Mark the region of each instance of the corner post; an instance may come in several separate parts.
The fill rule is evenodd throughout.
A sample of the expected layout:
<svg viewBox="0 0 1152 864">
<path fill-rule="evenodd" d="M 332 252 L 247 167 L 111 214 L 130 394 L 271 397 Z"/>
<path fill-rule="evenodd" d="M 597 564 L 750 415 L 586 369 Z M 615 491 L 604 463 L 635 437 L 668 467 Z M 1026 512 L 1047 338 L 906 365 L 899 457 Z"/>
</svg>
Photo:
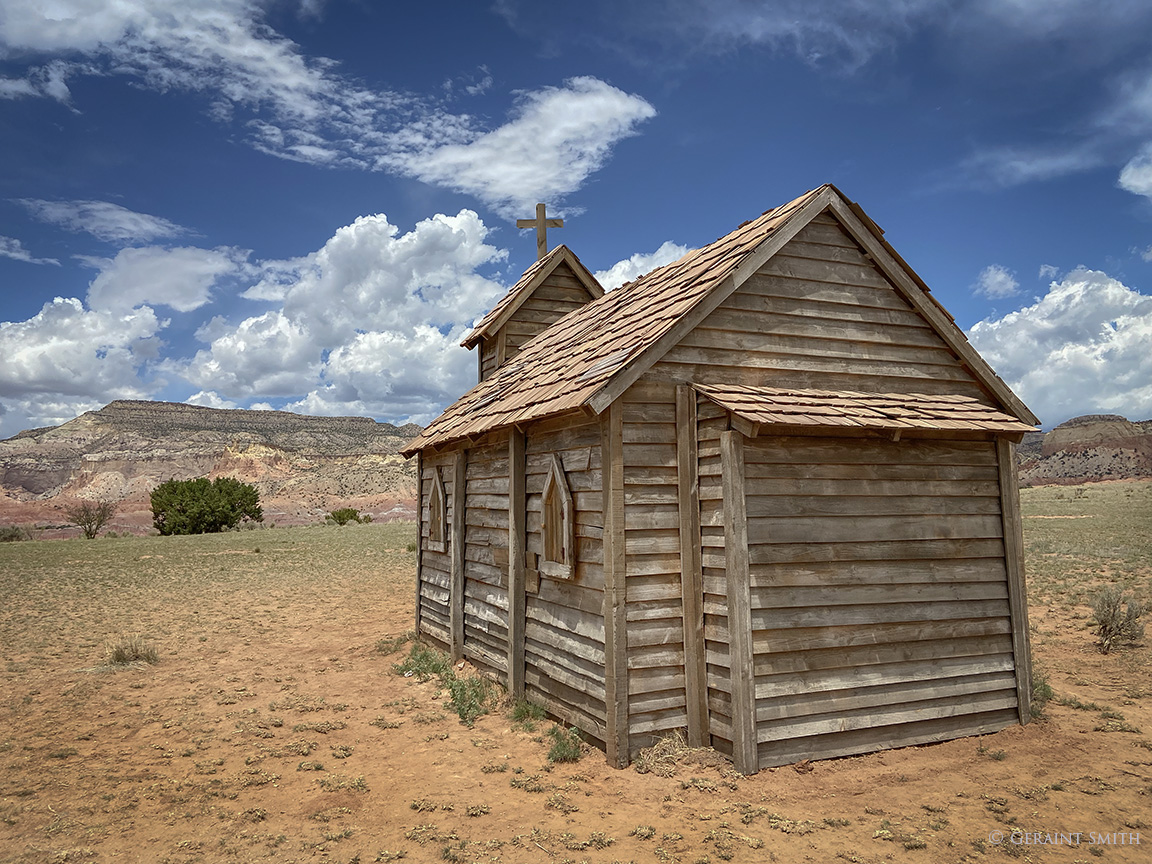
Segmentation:
<svg viewBox="0 0 1152 864">
<path fill-rule="evenodd" d="M 732 701 L 733 759 L 736 770 L 743 774 L 753 774 L 759 770 L 756 734 L 754 659 L 753 661 L 749 560 L 745 490 L 744 435 L 735 431 L 724 431 L 720 435 L 721 452 L 727 593 L 727 607 L 730 650 Z"/>
<path fill-rule="evenodd" d="M 526 517 L 525 434 L 514 426 L 510 431 L 509 443 L 508 548 L 508 631 L 507 684 L 509 693 L 513 699 L 522 700 L 525 696 L 525 632 L 526 606 L 525 583 Z"/>
<path fill-rule="evenodd" d="M 1003 528 L 1003 537 L 1011 622 L 1012 641 L 1017 688 L 1019 720 L 1025 725 L 1031 720 L 1031 705 L 1032 673 L 1026 587 L 1023 558 L 1022 523 L 1019 504 L 1019 488 L 1014 443 L 998 437 L 996 443 Z"/>
<path fill-rule="evenodd" d="M 606 755 L 608 763 L 618 768 L 624 768 L 629 762 L 629 704 L 626 626 L 626 559 L 624 515 L 624 472 L 622 411 L 618 402 L 613 402 L 602 416 L 601 427 L 603 510 L 604 601 L 603 612 L 605 648 Z"/>
<path fill-rule="evenodd" d="M 453 663 L 462 659 L 464 651 L 465 542 L 466 516 L 466 477 L 467 449 L 461 449 L 454 452 L 453 469 L 451 555 L 450 594 L 450 651 Z"/>
<path fill-rule="evenodd" d="M 709 745 L 702 593 L 701 531 L 700 524 L 696 392 L 689 386 L 681 385 L 676 387 L 676 413 L 679 520 L 686 704 L 687 712 L 688 744 L 692 747 L 703 747 Z"/>
<path fill-rule="evenodd" d="M 422 451 L 417 453 L 416 460 L 417 494 L 417 519 L 415 603 L 414 630 L 418 639 L 421 629 L 421 606 L 422 562 L 424 542 L 423 532 L 425 523 L 423 505 L 424 500 L 423 489 L 423 458 Z"/>
</svg>

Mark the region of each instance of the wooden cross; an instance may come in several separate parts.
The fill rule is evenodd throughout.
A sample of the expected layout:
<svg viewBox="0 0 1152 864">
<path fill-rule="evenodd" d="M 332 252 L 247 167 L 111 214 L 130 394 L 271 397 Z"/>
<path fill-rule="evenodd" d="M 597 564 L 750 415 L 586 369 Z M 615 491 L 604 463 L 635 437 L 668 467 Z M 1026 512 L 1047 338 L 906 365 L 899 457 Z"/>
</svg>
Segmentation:
<svg viewBox="0 0 1152 864">
<path fill-rule="evenodd" d="M 550 227 L 554 228 L 563 227 L 563 219 L 555 218 L 547 219 L 545 215 L 545 203 L 537 203 L 536 208 L 536 219 L 517 219 L 516 228 L 536 228 L 538 261 L 548 253 L 546 230 Z"/>
</svg>

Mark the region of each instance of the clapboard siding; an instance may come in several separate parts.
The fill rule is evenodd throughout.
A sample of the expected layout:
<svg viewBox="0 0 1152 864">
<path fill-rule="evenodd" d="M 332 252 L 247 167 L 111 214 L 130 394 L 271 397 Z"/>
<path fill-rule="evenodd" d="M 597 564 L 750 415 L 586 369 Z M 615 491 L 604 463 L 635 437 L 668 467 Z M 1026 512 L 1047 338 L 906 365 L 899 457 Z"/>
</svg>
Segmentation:
<svg viewBox="0 0 1152 864">
<path fill-rule="evenodd" d="M 495 433 L 485 437 L 468 450 L 466 472 L 466 511 L 464 566 L 464 656 L 480 668 L 506 679 L 508 647 L 508 605 L 507 582 L 508 554 L 508 452 L 507 434 Z"/>
<path fill-rule="evenodd" d="M 708 720 L 708 731 L 712 746 L 726 753 L 731 753 L 731 705 L 728 693 L 730 677 L 729 641 L 727 614 L 727 584 L 725 576 L 725 537 L 722 525 L 723 501 L 720 461 L 718 451 L 720 433 L 729 428 L 727 414 L 710 400 L 699 398 L 697 402 L 697 438 L 699 455 L 710 449 L 716 456 L 698 458 L 700 519 L 701 526 L 705 652 Z"/>
<path fill-rule="evenodd" d="M 481 376 L 485 378 L 500 365 L 512 360 L 526 343 L 564 316 L 589 302 L 593 299 L 567 263 L 562 261 L 521 304 L 501 327 L 484 338 L 482 348 L 492 345 L 491 356 L 482 352 Z M 499 340 L 503 340 L 503 356 L 498 363 L 496 347 Z"/>
<path fill-rule="evenodd" d="M 627 650 L 630 679 L 628 703 L 631 750 L 648 746 L 656 738 L 687 726 L 683 607 L 681 595 L 681 555 L 675 387 L 666 381 L 640 379 L 621 397 L 624 467 Z M 643 690 L 632 689 L 631 676 L 643 672 Z"/>
<path fill-rule="evenodd" d="M 603 592 L 604 588 L 601 447 L 598 421 L 574 422 L 570 419 L 537 423 L 527 430 L 525 456 L 527 589 L 525 632 L 526 696 L 566 723 L 574 725 L 597 740 L 603 740 L 605 715 Z M 576 510 L 576 570 L 572 579 L 553 578 L 538 572 L 538 558 L 543 554 L 542 494 L 554 453 L 560 459 Z"/>
<path fill-rule="evenodd" d="M 653 374 L 696 383 L 727 383 L 841 390 L 969 395 L 986 401 L 990 398 L 943 340 L 838 224 L 831 220 L 809 224 L 678 343 L 654 367 Z"/>
<path fill-rule="evenodd" d="M 421 461 L 420 494 L 420 528 L 421 562 L 417 592 L 420 606 L 418 614 L 420 633 L 432 638 L 443 648 L 448 648 L 451 639 L 450 614 L 451 555 L 452 530 L 456 517 L 451 504 L 454 485 L 452 454 L 441 454 L 436 456 L 425 456 Z M 438 473 L 444 489 L 447 515 L 445 527 L 446 546 L 443 551 L 433 550 L 429 544 L 430 500 L 434 472 Z"/>
<path fill-rule="evenodd" d="M 1017 703 L 999 492 L 995 479 L 996 451 L 993 442 L 763 437 L 745 440 L 744 448 L 758 760 L 762 767 L 952 737 L 1006 725 Z M 712 620 L 710 637 L 716 645 L 728 643 L 724 596 L 723 549 L 704 548 L 706 620 Z M 719 652 L 710 663 L 709 681 L 718 709 L 731 712 L 732 699 Z M 703 529 L 723 538 L 715 508 L 705 511 L 703 473 L 719 471 L 716 459 L 701 459 Z"/>
</svg>

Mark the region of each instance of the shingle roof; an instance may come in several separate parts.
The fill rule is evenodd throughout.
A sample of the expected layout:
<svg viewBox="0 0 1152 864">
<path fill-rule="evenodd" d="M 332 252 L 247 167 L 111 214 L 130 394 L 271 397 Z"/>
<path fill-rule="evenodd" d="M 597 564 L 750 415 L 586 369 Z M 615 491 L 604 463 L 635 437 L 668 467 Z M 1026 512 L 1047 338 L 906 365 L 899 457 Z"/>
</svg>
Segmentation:
<svg viewBox="0 0 1152 864">
<path fill-rule="evenodd" d="M 1015 417 L 968 396 L 854 392 L 716 384 L 708 385 L 694 384 L 695 389 L 722 407 L 757 427 L 802 426 L 820 426 L 883 431 L 922 430 L 985 431 L 1024 433 L 1034 429 Z"/>
<path fill-rule="evenodd" d="M 520 306 L 561 262 L 566 262 L 593 297 L 597 298 L 603 295 L 603 289 L 593 275 L 570 249 L 561 243 L 528 268 L 502 299 L 478 322 L 460 344 L 470 349 L 491 330 L 496 329 Z"/>
<path fill-rule="evenodd" d="M 953 350 L 997 399 L 1020 417 L 1039 422 L 973 349 L 921 280 L 883 239 L 881 230 L 834 187 L 826 184 L 739 226 L 735 231 L 571 312 L 524 345 L 519 354 L 451 405 L 401 452 L 407 456 L 427 447 L 478 436 L 495 429 L 586 408 L 599 412 L 669 346 L 701 316 L 726 294 L 718 288 L 729 278 L 732 291 L 811 218 L 827 207 L 834 209 L 838 219 L 863 223 L 855 234 L 860 242 L 875 245 L 872 255 L 892 259 L 891 269 L 917 298 L 910 296 Z"/>
<path fill-rule="evenodd" d="M 455 402 L 402 451 L 406 456 L 426 447 L 480 434 L 498 427 L 534 420 L 581 407 L 619 371 L 670 330 L 683 316 L 735 270 L 741 262 L 824 188 L 820 187 L 745 224 L 724 237 L 607 294 L 569 314 L 528 342 L 517 356 Z"/>
</svg>

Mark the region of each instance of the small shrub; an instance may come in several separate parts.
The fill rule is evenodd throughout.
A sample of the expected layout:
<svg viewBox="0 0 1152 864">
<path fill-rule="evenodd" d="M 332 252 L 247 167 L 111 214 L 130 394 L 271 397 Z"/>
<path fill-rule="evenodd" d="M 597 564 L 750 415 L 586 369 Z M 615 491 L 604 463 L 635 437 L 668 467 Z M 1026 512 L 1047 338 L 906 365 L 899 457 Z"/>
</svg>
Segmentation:
<svg viewBox="0 0 1152 864">
<path fill-rule="evenodd" d="M 524 731 L 531 732 L 536 731 L 537 723 L 545 719 L 545 712 L 543 708 L 521 699 L 514 703 L 511 713 L 511 719 L 516 726 Z"/>
<path fill-rule="evenodd" d="M 409 553 L 414 553 L 417 548 L 417 544 L 414 542 L 409 542 L 406 547 L 406 551 Z"/>
<path fill-rule="evenodd" d="M 459 716 L 462 723 L 471 728 L 479 716 L 489 713 L 488 706 L 491 701 L 492 689 L 488 681 L 479 677 L 458 678 L 450 668 L 441 675 L 442 681 L 450 695 L 449 705 Z"/>
<path fill-rule="evenodd" d="M 64 513 L 69 523 L 78 526 L 86 539 L 94 539 L 102 528 L 108 523 L 115 514 L 117 509 L 117 504 L 113 502 L 100 500 L 102 501 L 82 501 L 65 508 Z"/>
<path fill-rule="evenodd" d="M 395 637 L 388 637 L 377 640 L 375 644 L 375 650 L 379 653 L 385 655 L 391 654 L 398 650 L 401 646 L 414 638 L 414 633 L 410 631 Z"/>
<path fill-rule="evenodd" d="M 576 728 L 564 729 L 558 726 L 554 726 L 548 730 L 548 734 L 553 738 L 553 743 L 550 748 L 547 757 L 550 762 L 578 762 L 582 755 L 582 741 Z"/>
<path fill-rule="evenodd" d="M 1049 682 L 1047 674 L 1039 671 L 1034 671 L 1032 683 L 1030 713 L 1033 719 L 1044 719 L 1044 708 L 1054 697 L 1054 692 Z"/>
<path fill-rule="evenodd" d="M 111 641 L 106 645 L 105 654 L 106 662 L 110 665 L 127 665 L 138 662 L 144 662 L 150 664 L 155 664 L 159 662 L 159 653 L 155 646 L 149 643 L 140 634 L 135 634 Z"/>
<path fill-rule="evenodd" d="M 210 482 L 206 477 L 180 481 L 172 479 L 160 484 L 151 492 L 150 499 L 154 527 L 163 535 L 178 535 L 216 533 L 236 528 L 242 521 L 263 522 L 263 516 L 256 487 L 231 477 L 219 477 Z"/>
<path fill-rule="evenodd" d="M 1122 588 L 1113 586 L 1102 590 L 1093 600 L 1096 627 L 1097 645 L 1101 653 L 1107 654 L 1115 644 L 1122 642 L 1137 642 L 1144 636 L 1144 624 L 1138 620 L 1144 613 L 1144 605 L 1132 598 L 1127 601 L 1126 610 L 1121 608 L 1124 604 Z"/>
<path fill-rule="evenodd" d="M 416 677 L 418 681 L 426 681 L 435 676 L 440 675 L 451 670 L 450 658 L 444 653 L 418 642 L 414 642 L 410 651 L 408 658 L 394 666 L 396 672 L 406 677 Z"/>
<path fill-rule="evenodd" d="M 29 529 L 23 526 L 13 525 L 0 526 L 0 542 L 16 542 L 33 540 L 33 532 Z"/>
<path fill-rule="evenodd" d="M 344 526 L 350 522 L 354 522 L 358 524 L 371 522 L 371 517 L 367 514 L 361 514 L 356 508 L 346 507 L 331 511 L 325 518 L 325 522 L 329 524 L 334 524 L 338 526 Z"/>
</svg>

